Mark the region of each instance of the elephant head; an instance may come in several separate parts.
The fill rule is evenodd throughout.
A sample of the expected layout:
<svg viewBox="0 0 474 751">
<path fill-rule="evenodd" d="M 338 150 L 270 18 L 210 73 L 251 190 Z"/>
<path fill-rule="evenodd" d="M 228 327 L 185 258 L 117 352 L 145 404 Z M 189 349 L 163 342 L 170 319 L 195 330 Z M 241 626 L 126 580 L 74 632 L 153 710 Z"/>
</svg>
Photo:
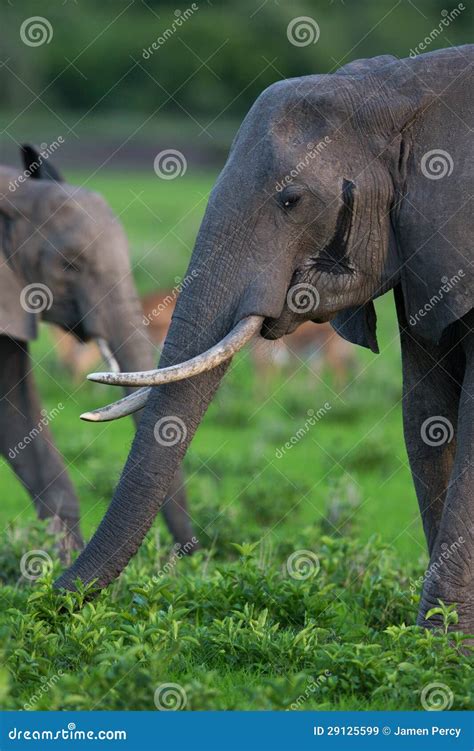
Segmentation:
<svg viewBox="0 0 474 751">
<path fill-rule="evenodd" d="M 153 352 L 143 328 L 141 308 L 131 274 L 127 239 L 120 222 L 100 195 L 65 183 L 55 167 L 32 146 L 22 146 L 22 154 L 25 171 L 21 174 L 9 168 L 0 168 L 0 229 L 2 233 L 0 248 L 0 333 L 21 341 L 36 338 L 38 319 L 54 323 L 82 340 L 97 339 L 104 354 L 113 362 L 112 356 L 122 369 L 143 367 L 143 363 L 153 364 Z"/>
<path fill-rule="evenodd" d="M 189 283 L 179 297 L 158 370 L 148 373 L 93 376 L 94 380 L 152 387 L 139 393 L 138 402 L 147 405 L 111 505 L 92 540 L 73 566 L 58 581 L 58 585 L 73 588 L 76 578 L 105 586 L 120 573 L 140 544 L 164 498 L 168 486 L 235 351 L 257 330 L 266 338 L 276 338 L 294 330 L 304 320 L 329 321 L 349 340 L 377 350 L 373 299 L 401 283 L 408 304 L 418 305 L 410 258 L 417 253 L 408 235 L 401 250 L 399 217 L 408 183 L 415 171 L 412 155 L 413 130 L 442 87 L 443 69 L 464 65 L 448 54 L 408 62 L 385 58 L 356 62 L 331 75 L 312 76 L 280 82 L 265 90 L 250 110 L 236 136 L 227 161 L 211 194 L 188 269 Z M 85 417 L 89 419 L 109 419 L 137 407 L 123 402 Z M 439 322 L 441 329 L 462 312 L 463 298 L 452 298 Z"/>
</svg>

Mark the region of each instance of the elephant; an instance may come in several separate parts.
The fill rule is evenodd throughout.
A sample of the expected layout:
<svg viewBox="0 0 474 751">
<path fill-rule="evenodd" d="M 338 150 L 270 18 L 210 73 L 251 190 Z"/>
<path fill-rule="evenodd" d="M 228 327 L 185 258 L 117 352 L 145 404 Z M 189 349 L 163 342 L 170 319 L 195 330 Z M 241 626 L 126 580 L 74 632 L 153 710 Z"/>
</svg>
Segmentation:
<svg viewBox="0 0 474 751">
<path fill-rule="evenodd" d="M 251 337 L 278 338 L 295 330 L 303 321 L 327 322 L 347 340 L 378 353 L 374 300 L 389 291 L 394 295 L 401 341 L 404 435 L 430 558 L 420 601 L 418 623 L 430 628 L 440 624 L 435 609 L 440 600 L 457 608 L 460 630 L 473 633 L 474 504 L 472 459 L 474 414 L 472 396 L 474 383 L 473 286 L 469 165 L 472 98 L 468 94 L 474 47 L 467 45 L 400 60 L 388 55 L 350 62 L 333 73 L 282 80 L 265 89 L 248 112 L 232 144 L 227 161 L 212 190 L 187 271 L 194 281 L 180 295 L 157 370 L 147 372 L 91 374 L 92 381 L 142 387 L 133 397 L 85 415 L 84 419 L 113 419 L 145 404 L 143 416 L 110 506 L 91 541 L 72 566 L 59 577 L 55 586 L 73 590 L 78 579 L 104 587 L 118 576 L 135 553 L 161 505 L 172 478 L 232 358 Z M 168 421 L 179 435 L 173 441 L 155 440 L 156 431 Z"/>
<path fill-rule="evenodd" d="M 5 167 L 0 167 L 0 358 L 2 365 L 0 380 L 0 451 L 32 497 L 39 517 L 52 519 L 50 526 L 61 535 L 60 548 L 67 558 L 71 550 L 83 548 L 78 500 L 63 459 L 54 444 L 48 425 L 52 415 L 42 409 L 33 376 L 28 343 L 37 336 L 39 319 L 52 323 L 73 334 L 80 340 L 97 339 L 108 362 L 125 369 L 153 365 L 155 354 L 143 323 L 143 314 L 131 273 L 126 235 L 121 224 L 102 197 L 97 194 L 65 183 L 57 169 L 32 146 L 24 145 L 21 149 L 25 172 Z M 189 518 L 183 478 L 179 470 L 171 485 L 168 500 L 163 509 L 167 524 L 176 542 L 190 553 L 189 540 L 196 540 Z M 54 418 L 61 408 L 54 408 Z"/>
</svg>

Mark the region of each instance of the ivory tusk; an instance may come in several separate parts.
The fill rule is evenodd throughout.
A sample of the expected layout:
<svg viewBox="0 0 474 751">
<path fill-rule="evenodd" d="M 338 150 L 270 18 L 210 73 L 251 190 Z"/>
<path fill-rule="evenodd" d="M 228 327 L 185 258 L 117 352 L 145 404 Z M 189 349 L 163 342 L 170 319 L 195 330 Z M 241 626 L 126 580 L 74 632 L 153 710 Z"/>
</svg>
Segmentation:
<svg viewBox="0 0 474 751">
<path fill-rule="evenodd" d="M 101 422 L 114 420 L 131 414 L 142 408 L 146 402 L 151 388 L 142 388 L 123 398 L 102 408 L 87 412 L 80 415 L 81 420 L 96 422 Z"/>
<path fill-rule="evenodd" d="M 217 344 L 205 352 L 187 361 L 165 368 L 133 373 L 93 373 L 87 376 L 89 380 L 107 384 L 127 386 L 154 386 L 188 378 L 212 369 L 230 358 L 238 351 L 260 330 L 263 320 L 262 316 L 253 315 L 243 319 Z"/>
<path fill-rule="evenodd" d="M 106 340 L 101 337 L 97 337 L 96 340 L 98 346 L 102 357 L 112 372 L 116 373 L 120 372 L 120 367 L 111 350 Z"/>
</svg>

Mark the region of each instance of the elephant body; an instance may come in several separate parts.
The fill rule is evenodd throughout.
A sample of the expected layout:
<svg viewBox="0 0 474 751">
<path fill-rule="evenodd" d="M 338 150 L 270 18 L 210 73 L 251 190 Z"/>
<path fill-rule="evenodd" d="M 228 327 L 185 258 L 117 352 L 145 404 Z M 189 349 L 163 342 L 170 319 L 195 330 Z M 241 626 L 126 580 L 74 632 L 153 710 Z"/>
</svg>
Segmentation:
<svg viewBox="0 0 474 751">
<path fill-rule="evenodd" d="M 187 272 L 193 280 L 179 298 L 160 361 L 160 369 L 175 366 L 202 353 L 252 319 L 265 338 L 276 339 L 295 330 L 303 321 L 328 322 L 348 340 L 377 351 L 375 299 L 392 290 L 395 294 L 402 349 L 406 443 L 432 564 L 442 557 L 443 566 L 431 565 L 425 578 L 418 622 L 436 626 L 436 618 L 427 620 L 427 613 L 440 599 L 459 608 L 459 629 L 473 633 L 474 496 L 472 486 L 474 342 L 472 312 L 473 302 L 471 177 L 472 81 L 473 47 L 467 45 L 400 60 L 388 56 L 352 62 L 334 73 L 286 80 L 270 86 L 256 101 L 238 131 L 226 163 L 212 191 Z M 186 380 L 164 381 L 159 370 L 136 376 L 130 383 L 152 387 L 129 457 L 107 513 L 86 550 L 58 581 L 59 586 L 73 587 L 76 577 L 105 586 L 117 576 L 137 549 L 162 504 L 169 484 L 230 361 L 221 363 Z M 165 446 L 154 440 L 155 425 L 171 416 L 186 426 L 181 440 Z M 437 417 L 448 431 L 445 441 L 431 431 Z M 108 382 L 127 383 L 127 378 L 111 377 Z"/>
<path fill-rule="evenodd" d="M 51 322 L 81 341 L 99 339 L 105 343 L 118 364 L 123 368 L 152 366 L 154 349 L 144 330 L 141 308 L 131 273 L 127 242 L 123 228 L 100 195 L 64 183 L 60 175 L 49 162 L 43 162 L 34 148 L 25 146 L 22 150 L 25 172 L 4 167 L 0 170 L 0 450 L 32 497 L 40 518 L 54 518 L 54 529 L 63 532 L 62 549 L 79 548 L 83 545 L 80 529 L 78 500 L 62 457 L 55 447 L 35 384 L 29 352 L 29 342 L 37 336 L 39 319 Z M 193 535 L 187 512 L 183 478 L 178 471 L 163 511 L 177 542 L 185 544 Z"/>
</svg>

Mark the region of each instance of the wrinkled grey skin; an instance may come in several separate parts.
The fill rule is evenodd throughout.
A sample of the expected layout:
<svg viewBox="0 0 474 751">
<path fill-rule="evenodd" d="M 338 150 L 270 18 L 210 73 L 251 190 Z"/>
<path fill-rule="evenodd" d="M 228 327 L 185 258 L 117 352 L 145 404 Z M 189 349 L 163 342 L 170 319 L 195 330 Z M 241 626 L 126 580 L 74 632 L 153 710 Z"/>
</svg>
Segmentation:
<svg viewBox="0 0 474 751">
<path fill-rule="evenodd" d="M 162 368 L 190 358 L 219 341 L 237 321 L 250 314 L 265 316 L 262 333 L 274 339 L 296 328 L 305 319 L 328 321 L 348 340 L 377 350 L 373 299 L 392 288 L 396 295 L 403 361 L 405 437 L 432 564 L 460 538 L 464 541 L 425 578 L 418 622 L 440 600 L 458 605 L 459 628 L 474 632 L 472 590 L 474 504 L 472 488 L 473 407 L 472 394 L 474 347 L 471 313 L 473 298 L 471 209 L 468 204 L 469 125 L 473 124 L 469 109 L 468 66 L 474 59 L 473 47 L 461 47 L 401 61 L 388 56 L 351 63 L 335 73 L 283 81 L 267 88 L 254 104 L 238 132 L 226 164 L 212 192 L 187 273 L 197 276 L 180 297 L 160 362 Z M 223 365 L 196 378 L 153 388 L 112 503 L 96 534 L 75 564 L 58 581 L 58 585 L 73 589 L 76 577 L 105 586 L 120 573 L 140 544 L 164 498 L 170 482 L 227 367 Z M 174 447 L 159 446 L 152 440 L 155 421 L 167 415 L 179 416 L 187 425 L 187 438 Z M 433 148 L 448 151 L 454 163 L 452 173 L 439 180 L 428 179 L 421 170 L 422 157 Z M 286 301 L 289 288 L 298 283 L 311 284 L 319 292 L 319 306 L 304 314 L 291 311 Z M 424 420 L 440 415 L 450 420 L 455 437 L 439 446 L 428 445 L 422 438 Z M 412 318 L 460 268 L 465 276 L 417 322 Z M 281 192 L 275 186 L 300 164 L 292 183 Z M 308 144 L 318 144 L 328 136 L 327 146 L 308 160 Z"/>
<path fill-rule="evenodd" d="M 64 549 L 82 547 L 78 501 L 62 458 L 55 446 L 48 426 L 44 424 L 41 403 L 35 387 L 27 343 L 36 337 L 39 317 L 73 332 L 83 341 L 97 336 L 106 339 L 121 368 L 126 370 L 153 366 L 154 350 L 144 332 L 142 311 L 131 274 L 126 236 L 120 223 L 103 199 L 97 194 L 65 184 L 48 160 L 36 171 L 33 166 L 39 163 L 37 152 L 31 147 L 22 147 L 25 168 L 33 172 L 20 184 L 18 171 L 1 167 L 0 173 L 0 453 L 4 455 L 32 497 L 40 518 L 55 517 L 54 529 L 65 531 Z M 183 478 L 178 474 L 170 490 L 171 497 L 162 509 L 176 541 L 184 545 L 193 535 L 187 514 Z M 35 297 L 20 298 L 26 285 L 46 285 L 47 307 L 42 313 L 29 312 L 26 308 L 35 309 Z"/>
</svg>

